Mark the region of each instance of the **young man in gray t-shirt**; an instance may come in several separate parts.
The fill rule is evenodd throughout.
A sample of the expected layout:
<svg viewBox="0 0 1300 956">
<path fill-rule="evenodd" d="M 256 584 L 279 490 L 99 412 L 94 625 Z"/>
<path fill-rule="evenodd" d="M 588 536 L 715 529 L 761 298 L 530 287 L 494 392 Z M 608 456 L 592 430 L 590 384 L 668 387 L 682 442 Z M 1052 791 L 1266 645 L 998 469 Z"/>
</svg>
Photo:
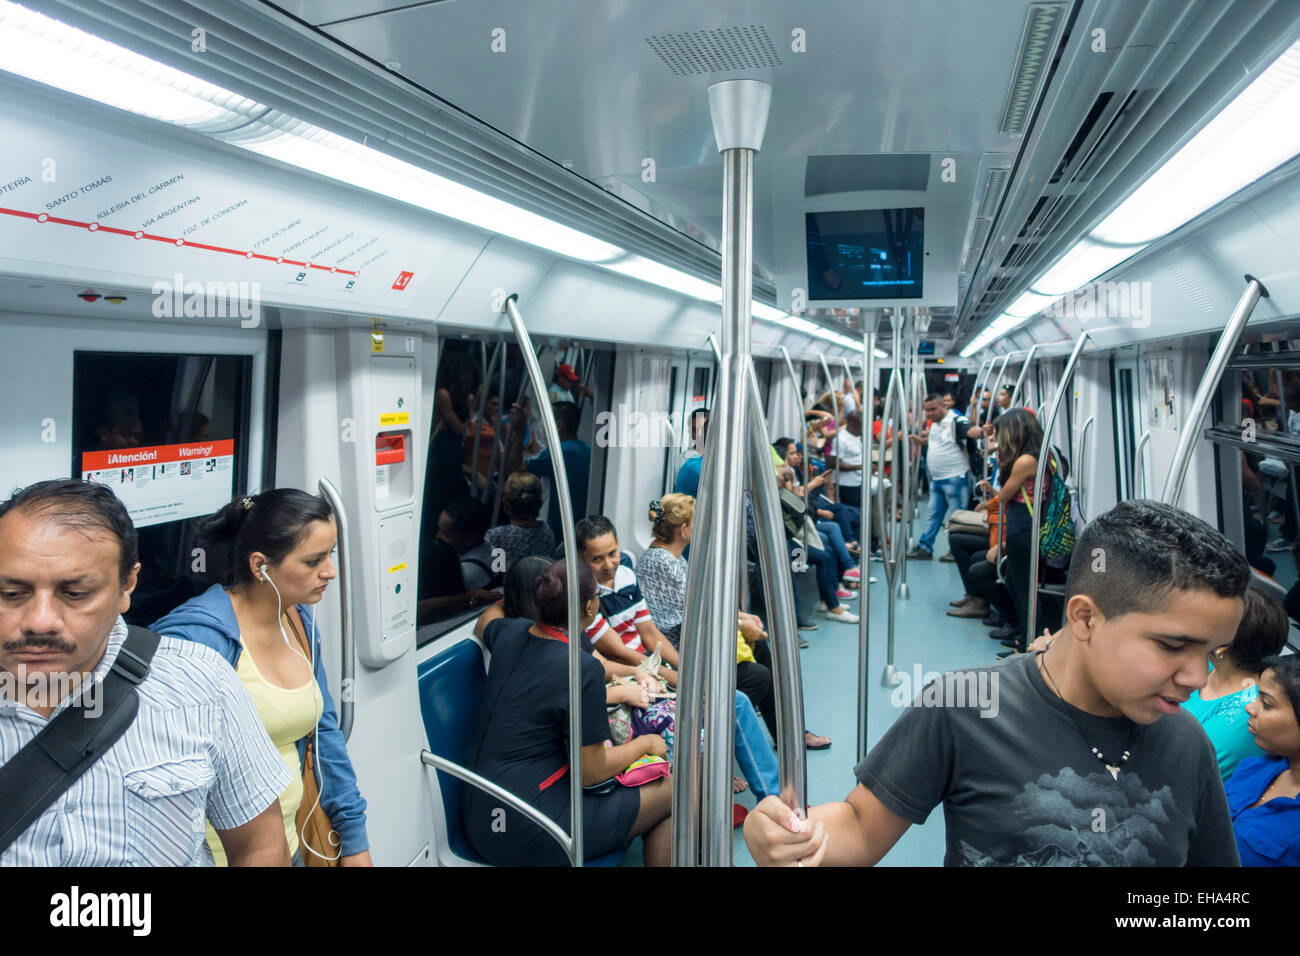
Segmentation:
<svg viewBox="0 0 1300 956">
<path fill-rule="evenodd" d="M 946 865 L 1079 865 L 1236 866 L 1239 862 L 1214 751 L 1198 722 L 1179 705 L 1205 684 L 1208 652 L 1231 642 L 1240 619 L 1251 572 L 1245 560 L 1217 530 L 1182 511 L 1150 501 L 1129 501 L 1096 519 L 1079 537 L 1069 573 L 1065 621 L 1045 652 L 1016 657 L 1005 664 L 946 675 L 928 684 L 855 770 L 859 783 L 844 801 L 811 808 L 805 820 L 777 797 L 764 799 L 744 824 L 747 844 L 759 865 L 871 865 L 882 858 L 912 823 L 923 823 L 934 806 L 943 805 L 947 830 Z"/>
</svg>

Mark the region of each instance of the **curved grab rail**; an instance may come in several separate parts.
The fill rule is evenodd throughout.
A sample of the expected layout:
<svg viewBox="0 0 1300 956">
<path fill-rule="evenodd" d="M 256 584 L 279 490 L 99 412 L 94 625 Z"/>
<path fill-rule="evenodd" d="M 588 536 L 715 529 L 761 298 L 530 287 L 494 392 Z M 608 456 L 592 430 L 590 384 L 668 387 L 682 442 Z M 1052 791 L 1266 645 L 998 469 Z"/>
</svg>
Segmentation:
<svg viewBox="0 0 1300 956">
<path fill-rule="evenodd" d="M 905 561 L 905 544 L 904 521 L 898 514 L 900 470 L 907 467 L 906 451 L 908 438 L 901 378 L 895 365 L 886 393 L 885 405 L 882 410 L 881 461 L 883 466 L 888 448 L 892 472 L 888 496 L 882 486 L 876 497 L 877 516 L 880 524 L 882 562 L 888 590 L 887 645 L 887 661 L 882 681 L 883 686 L 891 686 L 895 683 L 894 672 L 894 636 L 899 564 Z M 884 510 L 888 497 L 888 515 Z"/>
<path fill-rule="evenodd" d="M 558 430 L 550 403 L 542 400 L 548 392 L 527 329 L 517 307 L 517 294 L 512 294 L 505 300 L 504 307 L 524 359 L 527 377 L 539 399 L 539 413 L 551 453 L 554 492 L 559 503 L 566 568 L 568 625 L 569 735 L 570 833 L 563 843 L 573 866 L 582 867 L 583 861 L 581 742 L 582 738 L 580 657 L 581 653 L 578 576 L 574 571 L 578 562 L 575 530 L 567 472 Z"/>
<path fill-rule="evenodd" d="M 1085 502 L 1085 478 L 1087 473 L 1085 467 L 1086 457 L 1089 450 L 1088 439 L 1091 428 L 1095 425 L 1096 416 L 1089 416 L 1085 422 L 1081 431 L 1079 443 L 1079 450 L 1076 457 L 1075 478 L 1075 484 L 1078 491 L 1080 518 L 1086 524 L 1089 520 L 1084 506 Z"/>
<path fill-rule="evenodd" d="M 790 378 L 798 410 L 795 427 L 800 435 L 807 435 L 807 425 L 801 390 L 801 384 L 796 374 L 793 363 L 786 347 L 783 345 L 779 347 Z M 805 456 L 805 479 L 803 483 L 803 498 L 805 515 L 809 515 L 809 462 Z M 809 544 L 807 522 L 803 523 L 802 546 L 802 554 L 806 557 L 809 552 Z M 807 447 L 806 438 L 803 445 Z"/>
<path fill-rule="evenodd" d="M 1177 506 L 1193 451 L 1200 437 L 1200 430 L 1225 368 L 1236 348 L 1240 335 L 1260 298 L 1269 296 L 1266 288 L 1254 277 L 1246 275 L 1247 285 L 1219 339 L 1189 408 L 1189 413 L 1177 445 L 1162 496 L 1162 503 Z"/>
<path fill-rule="evenodd" d="M 840 426 L 841 417 L 839 396 L 835 390 L 829 367 L 823 352 L 818 354 L 823 373 L 826 378 L 832 399 L 834 416 L 837 430 Z M 804 482 L 805 488 L 812 479 L 810 450 L 807 435 L 808 429 L 804 428 L 802 445 L 808 453 L 804 455 Z M 835 457 L 835 475 L 834 480 L 837 493 L 840 486 L 840 457 L 838 452 Z"/>
<path fill-rule="evenodd" d="M 1022 385 L 1029 369 L 1039 348 L 1039 343 L 1034 343 L 1023 360 L 1022 365 L 1011 393 L 1011 406 L 1014 407 Z"/>
<path fill-rule="evenodd" d="M 1151 430 L 1146 430 L 1140 438 L 1134 456 L 1134 473 L 1133 490 L 1136 494 L 1139 478 L 1140 480 L 1142 493 L 1140 497 L 1144 498 L 1147 496 L 1148 484 L 1146 479 L 1144 453 L 1151 440 Z"/>
<path fill-rule="evenodd" d="M 339 727 L 346 743 L 353 728 L 355 705 L 355 646 L 354 609 L 351 586 L 351 540 L 348 515 L 342 497 L 335 486 L 328 479 L 321 477 L 318 482 L 318 489 L 329 503 L 337 518 L 338 550 L 338 568 L 341 620 L 341 659 L 338 713 Z"/>
<path fill-rule="evenodd" d="M 1040 550 L 1038 545 L 1041 527 L 1042 509 L 1041 505 L 1032 509 L 1030 547 L 1030 579 L 1028 593 L 1028 619 L 1025 633 L 1027 641 L 1032 642 L 1036 637 L 1038 590 L 1040 571 Z M 1082 350 L 1090 338 L 1089 332 L 1084 330 L 1077 341 L 1068 360 L 1057 388 L 1047 420 L 1043 427 L 1043 450 L 1050 449 L 1052 431 Z M 1049 455 L 1040 451 L 1033 489 L 1033 497 L 1040 498 Z"/>
<path fill-rule="evenodd" d="M 868 706 L 869 626 L 871 607 L 870 578 L 870 557 L 872 534 L 872 505 L 874 386 L 874 350 L 878 319 L 874 318 L 867 322 L 864 315 L 863 330 L 863 395 L 861 404 L 863 416 L 863 494 L 866 498 L 860 511 L 859 536 L 859 564 L 861 604 L 859 617 L 858 698 L 856 761 L 860 762 L 865 757 L 868 738 Z"/>
</svg>

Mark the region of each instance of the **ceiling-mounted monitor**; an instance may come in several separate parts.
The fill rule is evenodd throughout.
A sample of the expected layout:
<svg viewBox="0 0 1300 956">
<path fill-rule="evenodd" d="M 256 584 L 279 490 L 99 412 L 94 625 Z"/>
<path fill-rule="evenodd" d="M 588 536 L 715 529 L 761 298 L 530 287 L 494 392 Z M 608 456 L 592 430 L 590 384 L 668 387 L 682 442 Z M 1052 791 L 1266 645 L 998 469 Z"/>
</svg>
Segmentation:
<svg viewBox="0 0 1300 956">
<path fill-rule="evenodd" d="M 919 207 L 847 211 L 809 212 L 805 214 L 808 287 L 808 297 L 811 301 L 920 299 L 923 295 L 924 209 Z"/>
</svg>

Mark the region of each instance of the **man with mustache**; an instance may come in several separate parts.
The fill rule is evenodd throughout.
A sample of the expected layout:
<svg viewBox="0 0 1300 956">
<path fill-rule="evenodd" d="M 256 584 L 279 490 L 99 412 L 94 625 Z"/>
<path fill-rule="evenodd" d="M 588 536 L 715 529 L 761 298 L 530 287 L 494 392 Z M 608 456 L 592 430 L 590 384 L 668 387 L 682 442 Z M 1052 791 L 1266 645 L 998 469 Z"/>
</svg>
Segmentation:
<svg viewBox="0 0 1300 956">
<path fill-rule="evenodd" d="M 201 644 L 163 638 L 135 689 L 139 707 L 128 729 L 0 853 L 0 865 L 213 865 L 205 840 L 205 819 L 212 820 L 233 865 L 289 865 L 278 799 L 290 777 L 234 671 L 213 651 Z M 140 567 L 136 532 L 123 504 L 103 485 L 62 478 L 30 485 L 0 504 L 0 685 L 9 694 L 0 695 L 0 772 L 60 714 L 90 701 L 119 660 L 128 631 L 121 615 L 128 610 Z M 50 685 L 74 690 L 61 700 L 49 699 Z M 11 819 L 21 808 L 0 804 L 0 820 Z M 0 800 L 14 792 L 14 780 L 2 780 Z"/>
</svg>

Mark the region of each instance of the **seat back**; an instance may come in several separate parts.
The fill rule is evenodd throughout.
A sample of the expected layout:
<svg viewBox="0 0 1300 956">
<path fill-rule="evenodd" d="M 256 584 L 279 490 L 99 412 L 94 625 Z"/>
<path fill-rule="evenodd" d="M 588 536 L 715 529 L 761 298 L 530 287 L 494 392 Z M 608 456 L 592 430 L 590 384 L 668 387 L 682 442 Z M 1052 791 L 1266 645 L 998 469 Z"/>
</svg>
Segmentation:
<svg viewBox="0 0 1300 956">
<path fill-rule="evenodd" d="M 471 750 L 486 681 L 483 650 L 476 641 L 466 638 L 421 664 L 418 671 L 419 698 L 430 752 L 468 768 L 473 757 Z M 437 770 L 442 800 L 447 847 L 459 858 L 483 863 L 468 841 L 462 825 L 462 807 L 467 785 L 457 778 Z"/>
</svg>

